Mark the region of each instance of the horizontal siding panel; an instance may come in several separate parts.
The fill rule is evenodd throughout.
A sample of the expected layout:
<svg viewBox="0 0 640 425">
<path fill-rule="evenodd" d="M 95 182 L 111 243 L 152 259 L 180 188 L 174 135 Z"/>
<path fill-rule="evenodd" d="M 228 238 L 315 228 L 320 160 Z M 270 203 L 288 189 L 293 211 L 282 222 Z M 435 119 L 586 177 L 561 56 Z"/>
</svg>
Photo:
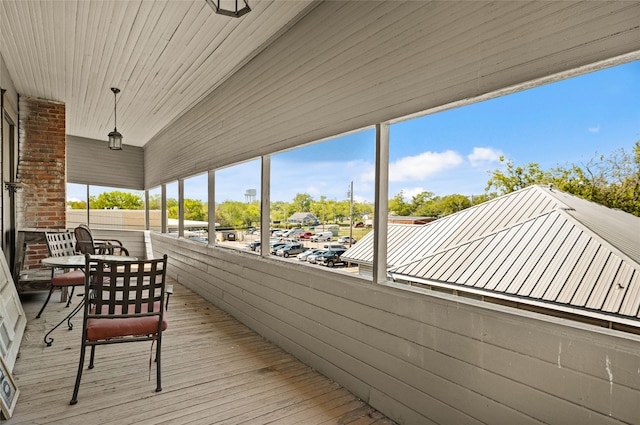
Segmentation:
<svg viewBox="0 0 640 425">
<path fill-rule="evenodd" d="M 128 251 L 130 255 L 137 257 L 141 259 L 146 259 L 146 250 L 144 236 L 144 231 L 113 230 L 92 228 L 92 234 L 95 239 L 114 239 L 119 240 Z"/>
<path fill-rule="evenodd" d="M 116 151 L 108 149 L 106 141 L 102 142 L 73 136 L 67 136 L 67 182 L 72 183 L 138 190 L 144 190 L 144 152 L 142 148 L 125 145 L 121 151 Z"/>
</svg>

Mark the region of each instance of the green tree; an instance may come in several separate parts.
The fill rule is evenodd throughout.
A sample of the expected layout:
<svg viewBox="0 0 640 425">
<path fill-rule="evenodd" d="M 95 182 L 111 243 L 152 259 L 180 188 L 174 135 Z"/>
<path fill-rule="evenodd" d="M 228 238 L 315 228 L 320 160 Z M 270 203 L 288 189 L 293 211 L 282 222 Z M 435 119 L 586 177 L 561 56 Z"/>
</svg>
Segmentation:
<svg viewBox="0 0 640 425">
<path fill-rule="evenodd" d="M 244 227 L 251 227 L 255 224 L 259 223 L 261 215 L 260 214 L 260 201 L 255 201 L 245 205 L 245 209 L 243 217 Z"/>
<path fill-rule="evenodd" d="M 366 203 L 362 202 L 354 202 L 353 208 L 354 214 L 354 221 L 361 221 L 365 215 L 372 215 L 374 211 L 374 207 L 373 204 Z"/>
<path fill-rule="evenodd" d="M 337 223 L 348 222 L 350 217 L 350 201 L 346 200 L 344 201 L 335 201 L 333 207 L 334 217 L 334 221 Z"/>
<path fill-rule="evenodd" d="M 551 179 L 549 173 L 541 170 L 539 164 L 535 163 L 530 163 L 523 166 L 515 166 L 512 160 L 508 160 L 503 155 L 499 159 L 500 163 L 505 164 L 507 170 L 497 169 L 490 173 L 490 178 L 485 189 L 486 192 L 495 187 L 501 195 L 510 193 L 534 184 L 548 183 Z"/>
<path fill-rule="evenodd" d="M 548 171 L 541 170 L 538 164 L 533 163 L 523 166 L 515 166 L 511 160 L 506 160 L 501 156 L 500 161 L 506 164 L 506 170 L 497 169 L 493 171 L 485 189 L 496 188 L 500 194 L 505 194 L 532 184 L 551 184 L 558 189 L 611 208 L 619 209 L 640 217 L 640 141 L 636 141 L 631 152 L 625 151 L 623 147 L 608 155 L 597 155 L 585 164 L 581 165 L 571 164 L 563 166 L 558 166 Z M 496 194 L 492 193 L 488 197 L 492 197 Z"/>
<path fill-rule="evenodd" d="M 414 211 L 411 204 L 406 202 L 404 199 L 404 194 L 402 190 L 400 192 L 391 199 L 390 199 L 388 203 L 388 207 L 389 211 L 394 213 L 399 216 L 408 216 L 413 215 Z"/>
<path fill-rule="evenodd" d="M 438 216 L 444 216 L 452 214 L 463 210 L 471 206 L 471 200 L 467 196 L 459 194 L 453 194 L 438 198 L 436 203 L 438 214 Z"/>
<path fill-rule="evenodd" d="M 160 210 L 161 208 L 161 195 L 158 194 L 149 196 L 149 204 L 148 208 L 151 210 Z"/>
<path fill-rule="evenodd" d="M 237 201 L 226 201 L 216 206 L 216 222 L 220 224 L 221 227 L 228 227 L 239 228 L 243 227 L 244 221 L 245 204 Z"/>
<path fill-rule="evenodd" d="M 310 212 L 321 222 L 326 221 L 325 210 L 326 205 L 327 201 L 326 196 L 320 196 L 320 201 L 313 201 L 310 206 Z"/>
<path fill-rule="evenodd" d="M 208 214 L 207 205 L 200 200 L 186 199 L 184 201 L 184 220 L 208 221 Z"/>
<path fill-rule="evenodd" d="M 424 205 L 428 203 L 434 199 L 435 194 L 431 192 L 424 191 L 412 197 L 411 206 L 412 214 L 417 214 L 417 211 Z"/>
<path fill-rule="evenodd" d="M 82 209 L 86 210 L 87 208 L 87 206 L 86 201 L 69 201 L 65 204 L 72 209 Z"/>
<path fill-rule="evenodd" d="M 172 198 L 168 198 L 166 201 L 167 214 L 168 218 L 178 219 L 178 202 L 176 199 Z"/>
<path fill-rule="evenodd" d="M 553 185 L 562 190 L 611 208 L 616 208 L 640 217 L 640 141 L 637 141 L 630 153 L 621 148 L 613 152 L 608 156 L 600 155 L 593 158 L 581 167 L 574 164 L 564 167 L 557 167 L 552 170 L 553 180 Z"/>
<path fill-rule="evenodd" d="M 295 212 L 292 205 L 286 202 L 282 201 L 275 201 L 270 204 L 270 222 L 278 222 L 285 226 L 285 214 L 287 219 L 289 217 Z"/>
<path fill-rule="evenodd" d="M 309 194 L 303 193 L 299 193 L 295 195 L 292 204 L 292 209 L 294 210 L 289 213 L 292 214 L 296 212 L 310 212 L 310 208 L 313 201 L 313 198 Z"/>
<path fill-rule="evenodd" d="M 122 209 L 137 210 L 144 209 L 144 203 L 142 197 L 139 195 L 134 193 L 118 191 L 103 192 L 97 196 L 90 196 L 89 200 L 91 209 L 110 209 L 117 208 Z"/>
</svg>

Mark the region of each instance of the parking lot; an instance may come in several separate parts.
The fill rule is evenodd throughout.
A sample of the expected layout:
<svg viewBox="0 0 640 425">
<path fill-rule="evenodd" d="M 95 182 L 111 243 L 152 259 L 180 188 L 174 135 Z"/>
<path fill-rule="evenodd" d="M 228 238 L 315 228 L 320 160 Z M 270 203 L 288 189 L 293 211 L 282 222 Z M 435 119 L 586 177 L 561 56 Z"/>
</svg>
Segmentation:
<svg viewBox="0 0 640 425">
<path fill-rule="evenodd" d="M 217 242 L 219 245 L 231 247 L 247 251 L 254 251 L 248 247 L 253 242 L 260 241 L 259 235 L 239 235 L 239 240 Z M 321 250 L 325 245 L 330 244 L 336 245 L 337 243 L 334 237 L 332 242 L 320 241 L 322 242 L 313 242 L 304 239 L 300 240 L 296 239 L 281 239 L 282 242 L 291 243 L 301 243 L 306 250 L 316 249 Z M 311 266 L 330 268 L 316 264 L 311 264 L 305 261 L 298 260 L 297 253 L 288 257 L 272 255 L 272 257 L 276 257 L 282 260 L 300 264 L 307 264 Z M 351 265 L 344 263 L 337 263 L 331 268 L 342 270 L 349 272 L 357 273 L 358 269 L 357 265 Z M 348 244 L 344 244 L 345 248 L 349 248 Z M 260 252 L 261 247 L 260 246 L 256 252 Z M 279 239 L 274 237 L 271 241 Z"/>
</svg>

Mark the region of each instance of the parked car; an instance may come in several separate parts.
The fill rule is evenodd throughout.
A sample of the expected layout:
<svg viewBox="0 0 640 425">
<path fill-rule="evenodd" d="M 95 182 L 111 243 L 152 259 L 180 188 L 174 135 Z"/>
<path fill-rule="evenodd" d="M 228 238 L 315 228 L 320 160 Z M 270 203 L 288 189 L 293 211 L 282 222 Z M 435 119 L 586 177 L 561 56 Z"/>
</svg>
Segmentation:
<svg viewBox="0 0 640 425">
<path fill-rule="evenodd" d="M 355 223 L 354 227 L 357 228 L 364 228 L 365 226 L 365 224 L 361 221 L 356 223 Z"/>
<path fill-rule="evenodd" d="M 258 250 L 261 244 L 261 242 L 259 241 L 253 241 L 249 243 L 248 242 L 247 246 L 251 251 L 255 251 Z"/>
<path fill-rule="evenodd" d="M 318 250 L 319 252 L 315 254 L 309 254 L 311 255 L 307 256 L 306 261 L 310 263 L 315 264 L 318 256 L 323 254 L 327 250 Z"/>
<path fill-rule="evenodd" d="M 351 238 L 348 236 L 342 236 L 338 238 L 337 242 L 344 244 L 350 244 L 348 243 L 354 244 L 356 243 L 356 239 L 355 238 Z"/>
<path fill-rule="evenodd" d="M 297 255 L 297 259 L 301 261 L 307 261 L 307 258 L 311 255 L 316 255 L 322 252 L 324 252 L 324 250 L 318 249 L 309 249 Z"/>
<path fill-rule="evenodd" d="M 286 233 L 285 237 L 292 238 L 297 238 L 298 236 L 298 234 L 302 233 L 305 231 L 301 228 L 293 228 Z"/>
<path fill-rule="evenodd" d="M 316 264 L 325 265 L 329 267 L 333 267 L 334 265 L 343 263 L 341 256 L 347 250 L 342 249 L 338 250 L 330 250 L 318 255 L 315 260 Z"/>
<path fill-rule="evenodd" d="M 324 244 L 322 248 L 326 251 L 329 250 L 338 250 L 343 249 L 341 250 L 345 250 L 348 248 L 344 245 L 339 243 L 332 242 Z"/>
<path fill-rule="evenodd" d="M 294 243 L 288 244 L 283 246 L 276 251 L 276 255 L 286 258 L 290 256 L 299 254 L 305 251 L 307 249 L 300 243 Z"/>
<path fill-rule="evenodd" d="M 235 241 L 238 239 L 237 234 L 235 230 L 222 230 L 218 232 L 217 233 L 218 238 L 219 237 L 221 241 Z"/>
<path fill-rule="evenodd" d="M 287 245 L 287 242 L 277 241 L 279 242 L 274 242 L 270 243 L 270 253 L 275 255 L 278 249 L 282 248 L 283 246 Z"/>
<path fill-rule="evenodd" d="M 327 241 L 331 241 L 333 234 L 332 232 L 320 232 L 310 237 L 310 241 L 314 242 Z"/>
<path fill-rule="evenodd" d="M 314 235 L 312 232 L 306 231 L 304 232 L 299 233 L 295 236 L 299 239 L 309 239 Z"/>
</svg>

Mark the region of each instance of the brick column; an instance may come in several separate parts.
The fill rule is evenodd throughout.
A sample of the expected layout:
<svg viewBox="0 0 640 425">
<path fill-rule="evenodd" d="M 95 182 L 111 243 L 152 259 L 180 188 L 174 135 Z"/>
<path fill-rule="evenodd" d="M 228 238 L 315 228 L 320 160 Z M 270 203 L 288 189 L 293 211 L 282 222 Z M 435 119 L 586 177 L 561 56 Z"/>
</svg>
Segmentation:
<svg viewBox="0 0 640 425">
<path fill-rule="evenodd" d="M 65 103 L 23 96 L 19 103 L 19 146 L 17 180 L 25 185 L 17 194 L 16 200 L 17 214 L 17 229 L 43 228 L 48 229 L 64 229 L 66 224 L 66 126 Z M 32 244 L 28 248 L 22 269 L 40 268 L 40 259 L 47 255 L 46 245 Z"/>
</svg>

